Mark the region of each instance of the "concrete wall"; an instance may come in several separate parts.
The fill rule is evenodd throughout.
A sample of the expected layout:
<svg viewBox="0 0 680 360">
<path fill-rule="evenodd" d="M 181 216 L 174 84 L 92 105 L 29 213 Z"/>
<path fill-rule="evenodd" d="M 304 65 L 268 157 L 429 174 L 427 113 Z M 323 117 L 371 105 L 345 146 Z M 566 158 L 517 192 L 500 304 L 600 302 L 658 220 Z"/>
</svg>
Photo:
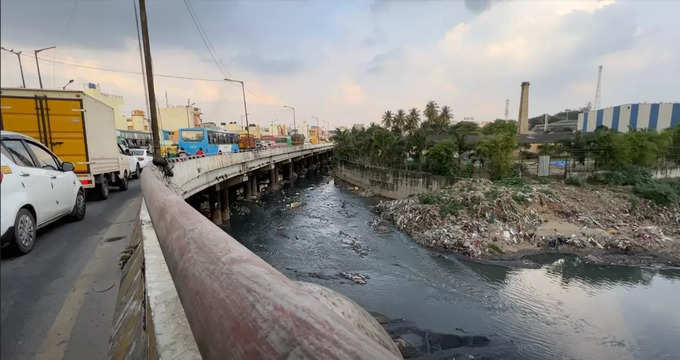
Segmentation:
<svg viewBox="0 0 680 360">
<path fill-rule="evenodd" d="M 336 168 L 335 173 L 339 178 L 347 182 L 369 190 L 377 195 L 394 199 L 402 199 L 414 195 L 430 191 L 435 191 L 453 184 L 454 180 L 444 177 L 422 173 L 373 167 L 347 162 L 341 162 Z"/>
</svg>

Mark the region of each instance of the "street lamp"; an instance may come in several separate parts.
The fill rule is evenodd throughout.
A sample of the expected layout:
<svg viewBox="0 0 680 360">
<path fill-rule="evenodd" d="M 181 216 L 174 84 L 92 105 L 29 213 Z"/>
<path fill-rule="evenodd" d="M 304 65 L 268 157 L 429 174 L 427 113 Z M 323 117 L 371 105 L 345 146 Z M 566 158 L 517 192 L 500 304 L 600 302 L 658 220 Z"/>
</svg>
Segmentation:
<svg viewBox="0 0 680 360">
<path fill-rule="evenodd" d="M 295 130 L 295 133 L 297 133 L 296 123 L 295 114 L 295 107 L 287 105 L 283 105 L 284 108 L 291 109 L 293 113 L 293 126 Z"/>
<path fill-rule="evenodd" d="M 34 53 L 36 64 L 38 75 L 39 80 L 40 88 L 43 89 L 43 85 L 42 83 L 41 76 L 37 54 L 40 52 L 51 49 L 56 48 L 56 46 L 50 46 L 52 47 L 48 47 L 40 49 L 34 50 Z"/>
<path fill-rule="evenodd" d="M 21 58 L 22 51 L 17 51 L 12 49 L 8 49 L 4 47 L 0 47 L 1 49 L 9 52 L 16 55 L 18 59 L 20 70 L 23 88 L 25 88 L 26 87 L 25 82 Z"/>
<path fill-rule="evenodd" d="M 228 82 L 231 82 L 240 83 L 242 88 L 243 101 L 246 124 L 246 128 L 248 140 L 248 142 L 250 142 L 249 131 L 249 127 L 248 114 L 246 102 L 245 90 L 244 81 L 240 80 L 236 80 L 228 78 L 223 79 Z"/>
<path fill-rule="evenodd" d="M 72 79 L 68 81 L 62 88 L 62 90 L 65 90 L 67 86 L 74 82 L 74 80 Z"/>
<path fill-rule="evenodd" d="M 189 108 L 194 106 L 195 104 L 195 102 L 193 103 L 190 102 L 190 99 L 187 99 L 186 114 L 187 112 L 187 127 L 189 128 L 193 127 L 190 124 L 189 112 Z"/>
</svg>

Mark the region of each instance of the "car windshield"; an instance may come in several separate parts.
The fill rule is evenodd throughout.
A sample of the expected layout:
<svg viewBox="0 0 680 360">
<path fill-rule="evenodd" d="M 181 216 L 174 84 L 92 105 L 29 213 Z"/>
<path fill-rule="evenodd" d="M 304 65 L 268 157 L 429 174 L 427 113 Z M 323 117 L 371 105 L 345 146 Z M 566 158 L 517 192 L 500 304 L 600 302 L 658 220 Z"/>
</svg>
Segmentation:
<svg viewBox="0 0 680 360">
<path fill-rule="evenodd" d="M 204 136 L 202 130 L 182 130 L 181 135 L 183 140 L 186 141 L 202 141 Z"/>
<path fill-rule="evenodd" d="M 144 156 L 145 154 L 145 150 L 141 149 L 132 149 L 131 152 L 133 155 L 138 156 Z"/>
</svg>

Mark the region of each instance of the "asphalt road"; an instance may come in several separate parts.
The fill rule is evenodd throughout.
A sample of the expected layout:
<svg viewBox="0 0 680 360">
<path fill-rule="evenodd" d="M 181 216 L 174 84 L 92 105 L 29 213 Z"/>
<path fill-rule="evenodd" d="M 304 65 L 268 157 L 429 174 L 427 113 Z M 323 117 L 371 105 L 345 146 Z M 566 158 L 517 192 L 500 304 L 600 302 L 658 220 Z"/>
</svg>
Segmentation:
<svg viewBox="0 0 680 360">
<path fill-rule="evenodd" d="M 79 222 L 60 221 L 38 232 L 38 238 L 32 253 L 18 257 L 15 252 L 3 248 L 0 266 L 1 283 L 0 304 L 1 319 L 0 330 L 1 334 L 0 359 L 105 359 L 107 353 L 120 277 L 118 261 L 121 252 L 127 247 L 141 205 L 140 186 L 139 181 L 131 181 L 126 192 L 112 191 L 109 198 L 104 201 L 88 201 L 86 218 Z"/>
</svg>

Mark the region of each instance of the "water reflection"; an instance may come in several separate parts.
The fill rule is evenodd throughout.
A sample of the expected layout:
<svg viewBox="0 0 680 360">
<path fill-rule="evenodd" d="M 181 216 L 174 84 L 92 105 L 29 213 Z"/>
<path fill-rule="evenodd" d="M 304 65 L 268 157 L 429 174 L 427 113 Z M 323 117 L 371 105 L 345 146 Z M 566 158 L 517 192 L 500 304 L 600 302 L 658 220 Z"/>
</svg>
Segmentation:
<svg viewBox="0 0 680 360">
<path fill-rule="evenodd" d="M 427 333 L 487 336 L 490 340 L 485 356 L 493 358 L 620 359 L 633 358 L 680 359 L 676 343 L 680 336 L 680 270 L 658 270 L 630 267 L 606 267 L 583 263 L 573 256 L 547 255 L 533 258 L 542 266 L 535 269 L 517 269 L 475 262 L 420 247 L 406 235 L 389 226 L 389 232 L 377 234 L 369 224 L 374 216 L 369 207 L 374 200 L 360 197 L 326 179 L 301 183 L 299 187 L 286 192 L 284 197 L 271 197 L 260 205 L 253 205 L 251 215 L 233 218 L 230 233 L 250 249 L 291 278 L 315 282 L 334 289 L 353 299 L 370 311 L 382 313 L 393 319 L 404 318 Z M 357 285 L 337 274 L 345 271 L 362 273 L 370 277 L 366 285 Z M 304 205 L 294 210 L 285 205 L 298 200 Z"/>
</svg>

